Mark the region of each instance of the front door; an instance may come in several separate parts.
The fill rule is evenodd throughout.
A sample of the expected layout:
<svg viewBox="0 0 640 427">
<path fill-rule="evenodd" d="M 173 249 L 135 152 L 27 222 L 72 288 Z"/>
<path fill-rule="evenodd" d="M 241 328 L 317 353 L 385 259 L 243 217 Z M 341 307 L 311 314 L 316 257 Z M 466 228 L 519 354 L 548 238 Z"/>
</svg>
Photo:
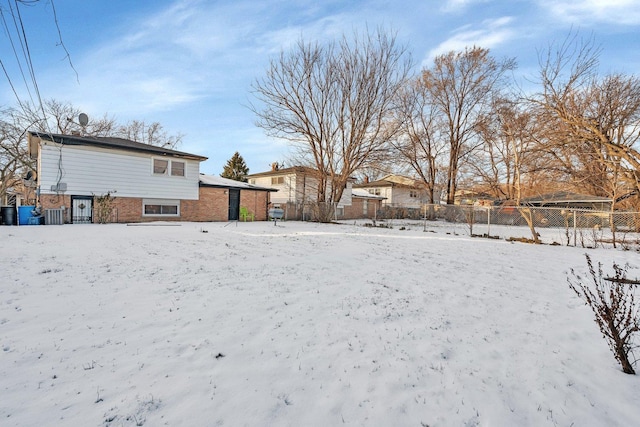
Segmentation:
<svg viewBox="0 0 640 427">
<path fill-rule="evenodd" d="M 72 204 L 72 218 L 71 222 L 75 224 L 88 224 L 92 223 L 92 206 L 93 198 L 85 196 L 71 196 Z"/>
<path fill-rule="evenodd" d="M 237 221 L 239 218 L 240 196 L 240 190 L 236 189 L 229 189 L 229 202 L 228 221 Z"/>
</svg>

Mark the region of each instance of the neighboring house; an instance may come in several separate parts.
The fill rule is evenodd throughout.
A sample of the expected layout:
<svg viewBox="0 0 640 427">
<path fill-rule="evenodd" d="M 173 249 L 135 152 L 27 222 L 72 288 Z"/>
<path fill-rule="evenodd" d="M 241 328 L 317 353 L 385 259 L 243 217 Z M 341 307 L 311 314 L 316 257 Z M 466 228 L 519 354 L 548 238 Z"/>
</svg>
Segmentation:
<svg viewBox="0 0 640 427">
<path fill-rule="evenodd" d="M 495 198 L 488 194 L 480 191 L 459 189 L 455 192 L 454 203 L 456 205 L 464 205 L 487 206 L 493 206 Z"/>
<path fill-rule="evenodd" d="M 237 219 L 240 202 L 251 199 L 250 194 L 240 194 L 244 191 L 234 184 L 212 186 L 210 179 L 200 177 L 199 166 L 206 157 L 118 138 L 102 137 L 87 137 L 29 132 L 29 152 L 31 157 L 37 160 L 37 183 L 39 191 L 39 203 L 43 209 L 63 209 L 65 222 L 76 223 L 90 223 L 95 221 L 93 216 L 95 197 L 110 194 L 115 198 L 111 222 L 140 222 L 162 220 L 195 221 L 224 221 Z M 265 198 L 264 209 L 255 212 L 256 218 L 266 219 L 266 207 L 271 189 L 257 188 L 243 190 L 256 193 Z"/>
<path fill-rule="evenodd" d="M 382 203 L 386 197 L 370 194 L 366 189 L 358 189 L 354 188 L 352 191 L 352 205 L 344 207 L 343 214 L 339 219 L 364 219 L 362 218 L 374 219 L 378 218 L 378 213 L 382 208 Z"/>
<path fill-rule="evenodd" d="M 522 199 L 521 203 L 525 205 L 539 207 L 552 207 L 561 208 L 584 209 L 604 211 L 608 211 L 611 209 L 612 201 L 610 198 L 575 193 L 563 191 L 560 191 L 539 196 Z"/>
<path fill-rule="evenodd" d="M 421 208 L 425 195 L 423 187 L 419 181 L 411 178 L 392 174 L 384 177 L 376 181 L 353 185 L 355 189 L 364 189 L 373 195 L 385 197 L 382 203 L 383 207 L 416 208 Z"/>
<path fill-rule="evenodd" d="M 278 189 L 277 193 L 272 195 L 271 202 L 274 207 L 279 207 L 285 210 L 285 219 L 307 219 L 311 216 L 310 207 L 317 201 L 318 191 L 318 171 L 312 168 L 301 166 L 297 166 L 286 168 L 280 168 L 277 164 L 273 164 L 270 171 L 253 174 L 247 176 L 249 184 Z M 340 218 L 344 209 L 352 204 L 352 190 L 353 180 L 350 179 L 336 207 L 336 214 Z M 327 193 L 331 190 L 329 186 Z"/>
</svg>

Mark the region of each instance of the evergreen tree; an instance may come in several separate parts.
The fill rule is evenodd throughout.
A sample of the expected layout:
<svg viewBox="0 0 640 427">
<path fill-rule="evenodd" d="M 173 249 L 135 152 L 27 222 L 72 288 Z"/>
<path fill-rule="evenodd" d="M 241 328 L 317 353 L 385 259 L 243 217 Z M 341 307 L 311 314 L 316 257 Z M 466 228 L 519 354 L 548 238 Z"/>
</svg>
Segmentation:
<svg viewBox="0 0 640 427">
<path fill-rule="evenodd" d="M 246 165 L 244 160 L 242 156 L 237 152 L 235 152 L 231 159 L 229 159 L 224 167 L 223 172 L 221 175 L 222 177 L 238 181 L 245 182 L 247 181 L 246 175 L 248 175 L 249 169 Z"/>
</svg>

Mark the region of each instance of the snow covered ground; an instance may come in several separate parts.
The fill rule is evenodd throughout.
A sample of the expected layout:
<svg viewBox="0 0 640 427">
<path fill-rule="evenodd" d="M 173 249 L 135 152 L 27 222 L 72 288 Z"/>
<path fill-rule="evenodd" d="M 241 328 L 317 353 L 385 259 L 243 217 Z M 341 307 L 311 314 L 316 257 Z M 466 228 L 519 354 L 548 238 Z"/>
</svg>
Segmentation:
<svg viewBox="0 0 640 427">
<path fill-rule="evenodd" d="M 395 226 L 391 229 L 361 227 L 361 223 L 335 224 L 257 222 L 130 226 L 120 224 L 0 227 L 0 425 L 7 426 L 455 426 L 627 426 L 640 424 L 640 377 L 623 374 L 600 335 L 590 311 L 569 289 L 566 280 L 569 269 L 585 272 L 585 249 L 565 246 L 533 245 L 470 237 L 434 229 L 424 232 L 421 224 Z M 638 252 L 591 248 L 588 253 L 609 270 L 613 261 L 630 264 L 629 277 L 640 277 Z"/>
</svg>

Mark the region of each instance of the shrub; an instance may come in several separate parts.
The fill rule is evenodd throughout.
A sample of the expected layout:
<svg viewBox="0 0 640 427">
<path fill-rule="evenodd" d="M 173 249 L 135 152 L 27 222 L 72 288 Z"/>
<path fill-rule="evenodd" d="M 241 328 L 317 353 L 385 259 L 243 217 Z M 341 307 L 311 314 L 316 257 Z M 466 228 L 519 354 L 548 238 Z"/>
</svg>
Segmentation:
<svg viewBox="0 0 640 427">
<path fill-rule="evenodd" d="M 621 365 L 623 372 L 630 374 L 635 374 L 633 366 L 638 360 L 632 360 L 636 335 L 640 330 L 640 323 L 639 310 L 635 298 L 635 292 L 639 282 L 635 280 L 630 280 L 626 277 L 628 265 L 621 267 L 615 263 L 613 265 L 614 277 L 603 277 L 602 264 L 598 263 L 597 272 L 589 256 L 585 254 L 589 272 L 589 278 L 582 277 L 571 270 L 572 277 L 567 278 L 570 287 L 592 310 L 595 316 L 595 320 L 604 338 L 607 342 L 616 359 Z"/>
<path fill-rule="evenodd" d="M 112 214 L 114 202 L 114 198 L 110 191 L 105 194 L 98 196 L 94 195 L 95 205 L 95 213 L 97 222 L 101 224 L 105 224 L 109 222 Z"/>
</svg>

